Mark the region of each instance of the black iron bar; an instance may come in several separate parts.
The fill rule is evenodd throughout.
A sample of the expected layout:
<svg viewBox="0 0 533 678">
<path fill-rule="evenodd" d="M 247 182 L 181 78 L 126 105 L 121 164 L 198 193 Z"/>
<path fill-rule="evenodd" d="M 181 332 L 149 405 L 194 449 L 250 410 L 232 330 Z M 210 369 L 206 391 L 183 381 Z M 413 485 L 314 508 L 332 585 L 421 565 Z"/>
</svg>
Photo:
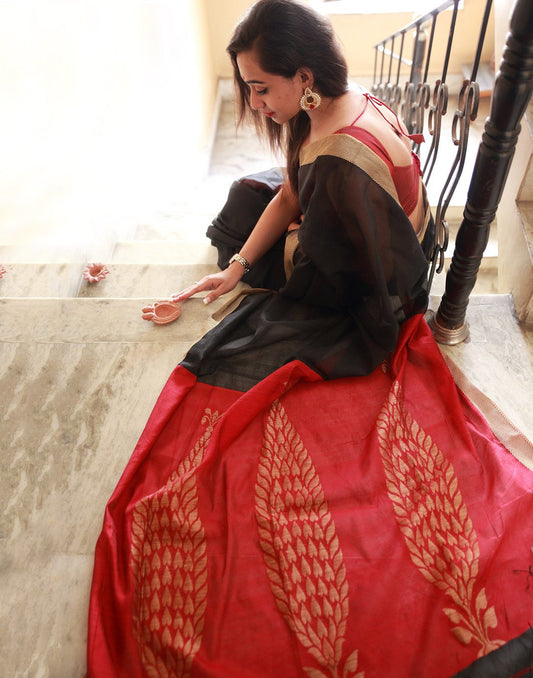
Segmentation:
<svg viewBox="0 0 533 678">
<path fill-rule="evenodd" d="M 418 21 L 415 25 L 416 29 L 415 34 L 414 44 L 413 57 L 411 71 L 409 81 L 412 83 L 416 84 L 415 76 L 418 63 L 419 55 L 419 47 L 420 29 L 421 25 Z"/>
<path fill-rule="evenodd" d="M 400 52 L 398 58 L 398 67 L 396 79 L 396 85 L 400 84 L 399 83 L 401 66 L 403 54 L 404 42 L 405 36 L 405 32 L 401 32 L 401 37 Z"/>
<path fill-rule="evenodd" d="M 426 83 L 428 78 L 429 67 L 431 56 L 436 25 L 438 13 L 432 14 L 432 18 L 430 36 L 428 48 L 426 58 L 426 64 L 423 78 L 423 82 Z"/>
<path fill-rule="evenodd" d="M 382 44 L 381 62 L 380 75 L 379 84 L 381 85 L 383 82 L 383 78 L 384 62 L 385 50 L 386 42 L 385 40 Z"/>
<path fill-rule="evenodd" d="M 487 27 L 492 6 L 492 0 L 487 0 L 481 27 L 480 31 L 480 35 L 472 69 L 470 80 L 475 81 L 477 77 L 477 72 L 479 67 L 483 45 Z"/>
<path fill-rule="evenodd" d="M 457 16 L 459 0 L 454 0 L 454 6 L 450 28 L 447 46 L 444 63 L 442 71 L 442 75 L 441 80 L 443 83 L 447 81 L 446 80 L 449 63 L 452 47 L 454 35 Z"/>
<path fill-rule="evenodd" d="M 394 36 L 391 41 L 390 59 L 389 62 L 388 81 L 387 81 L 389 85 L 391 81 L 392 67 L 392 66 L 394 51 L 394 43 L 395 41 Z"/>
</svg>

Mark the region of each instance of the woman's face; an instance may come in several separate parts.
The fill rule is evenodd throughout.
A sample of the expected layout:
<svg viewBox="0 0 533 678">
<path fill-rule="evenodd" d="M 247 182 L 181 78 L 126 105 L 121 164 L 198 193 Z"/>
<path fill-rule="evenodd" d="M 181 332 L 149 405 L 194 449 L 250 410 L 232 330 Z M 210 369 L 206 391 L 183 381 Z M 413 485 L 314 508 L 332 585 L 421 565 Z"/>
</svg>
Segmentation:
<svg viewBox="0 0 533 678">
<path fill-rule="evenodd" d="M 285 123 L 297 114 L 300 110 L 299 102 L 305 88 L 310 85 L 307 73 L 300 69 L 293 78 L 286 78 L 280 75 L 268 73 L 262 70 L 252 50 L 237 55 L 237 63 L 241 77 L 250 89 L 250 104 L 252 108 L 259 111 L 279 124 Z"/>
</svg>

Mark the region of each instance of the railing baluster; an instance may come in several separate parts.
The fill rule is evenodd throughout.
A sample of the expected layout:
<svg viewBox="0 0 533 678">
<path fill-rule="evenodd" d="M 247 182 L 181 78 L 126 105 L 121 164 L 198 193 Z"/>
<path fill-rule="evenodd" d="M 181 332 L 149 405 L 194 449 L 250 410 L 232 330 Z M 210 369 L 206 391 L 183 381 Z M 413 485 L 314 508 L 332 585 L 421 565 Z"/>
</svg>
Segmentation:
<svg viewBox="0 0 533 678">
<path fill-rule="evenodd" d="M 405 31 L 401 31 L 401 36 L 400 51 L 397 59 L 398 63 L 396 78 L 396 82 L 392 88 L 390 105 L 393 110 L 397 113 L 399 112 L 402 96 L 402 89 L 399 83 L 401 66 L 403 57 L 404 44 L 405 38 Z"/>
<path fill-rule="evenodd" d="M 385 55 L 386 41 L 385 40 L 382 44 L 381 65 L 380 74 L 378 94 L 378 97 L 381 98 L 383 97 L 383 81 L 384 61 Z"/>
<path fill-rule="evenodd" d="M 387 82 L 385 88 L 384 95 L 384 99 L 383 99 L 385 103 L 390 104 L 392 96 L 392 85 L 391 83 L 392 65 L 394 57 L 394 48 L 395 38 L 393 35 L 391 42 L 391 47 L 390 54 L 388 75 Z"/>
<path fill-rule="evenodd" d="M 432 16 L 430 36 L 428 48 L 426 58 L 426 64 L 423 78 L 423 82 L 427 83 L 428 78 L 429 66 L 431 58 L 432 51 L 435 32 L 437 18 L 438 14 L 433 12 Z"/>
<path fill-rule="evenodd" d="M 420 80 L 420 74 L 417 70 L 419 58 L 419 54 L 420 44 L 419 45 L 420 37 L 421 23 L 416 21 L 415 36 L 414 43 L 413 58 L 410 75 L 409 81 L 416 86 Z"/>
<path fill-rule="evenodd" d="M 491 10 L 492 2 L 487 2 L 485 8 L 484 14 L 480 31 L 480 36 L 473 65 L 471 74 L 470 81 L 476 81 L 480 62 L 481 58 L 481 54 L 485 37 Z"/>
<path fill-rule="evenodd" d="M 454 0 L 454 5 L 448 40 L 445 58 L 442 75 L 442 81 L 445 82 L 446 80 L 449 63 L 453 41 L 458 10 L 459 0 Z"/>
</svg>

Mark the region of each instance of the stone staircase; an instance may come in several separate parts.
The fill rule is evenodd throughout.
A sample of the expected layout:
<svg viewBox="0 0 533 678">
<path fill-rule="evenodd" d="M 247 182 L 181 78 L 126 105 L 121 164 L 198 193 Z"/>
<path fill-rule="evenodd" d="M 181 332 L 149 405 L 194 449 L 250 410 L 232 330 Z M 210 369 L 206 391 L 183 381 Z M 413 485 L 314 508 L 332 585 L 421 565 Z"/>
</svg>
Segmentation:
<svg viewBox="0 0 533 678">
<path fill-rule="evenodd" d="M 0 525 L 0 600 L 0 675 L 12 678 L 81 678 L 85 671 L 86 616 L 95 542 L 100 530 L 104 507 L 128 460 L 159 393 L 172 369 L 179 363 L 189 346 L 214 325 L 211 315 L 217 304 L 207 307 L 198 299 L 188 300 L 178 321 L 163 327 L 142 320 L 140 311 L 145 304 L 178 290 L 216 268 L 216 253 L 204 237 L 206 228 L 224 202 L 232 179 L 276 164 L 275 158 L 267 157 L 252 135 L 235 136 L 231 106 L 222 107 L 218 136 L 213 147 L 211 171 L 180 200 L 137 226 L 134 239 L 118 242 L 105 262 L 111 272 L 105 280 L 90 286 L 81 276 L 87 260 L 61 261 L 45 250 L 32 258 L 19 247 L 0 247 L 0 260 L 7 272 L 0 282 L 0 365 L 2 441 L 0 472 L 3 506 Z M 495 252 L 485 260 L 478 289 L 469 306 L 470 341 L 456 347 L 442 347 L 521 429 L 533 436 L 531 415 L 533 335 L 516 323 L 508 295 L 487 295 L 494 290 Z M 436 306 L 445 280 L 442 274 L 434 283 L 432 305 Z M 453 229 L 460 221 L 462 210 L 454 207 L 448 215 Z"/>
</svg>

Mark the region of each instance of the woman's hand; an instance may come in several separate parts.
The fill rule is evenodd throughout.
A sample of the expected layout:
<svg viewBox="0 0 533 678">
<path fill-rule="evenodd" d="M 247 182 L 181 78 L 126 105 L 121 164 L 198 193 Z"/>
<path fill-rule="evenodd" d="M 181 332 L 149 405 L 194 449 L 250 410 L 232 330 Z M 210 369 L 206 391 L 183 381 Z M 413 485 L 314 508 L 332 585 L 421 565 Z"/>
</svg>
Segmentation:
<svg viewBox="0 0 533 678">
<path fill-rule="evenodd" d="M 178 293 L 171 295 L 171 301 L 178 302 L 185 300 L 198 293 L 204 291 L 209 291 L 208 295 L 204 297 L 203 302 L 209 304 L 220 296 L 233 290 L 241 279 L 244 273 L 244 269 L 238 262 L 234 262 L 227 268 L 219 273 L 211 274 L 194 283 L 190 286 Z"/>
</svg>

